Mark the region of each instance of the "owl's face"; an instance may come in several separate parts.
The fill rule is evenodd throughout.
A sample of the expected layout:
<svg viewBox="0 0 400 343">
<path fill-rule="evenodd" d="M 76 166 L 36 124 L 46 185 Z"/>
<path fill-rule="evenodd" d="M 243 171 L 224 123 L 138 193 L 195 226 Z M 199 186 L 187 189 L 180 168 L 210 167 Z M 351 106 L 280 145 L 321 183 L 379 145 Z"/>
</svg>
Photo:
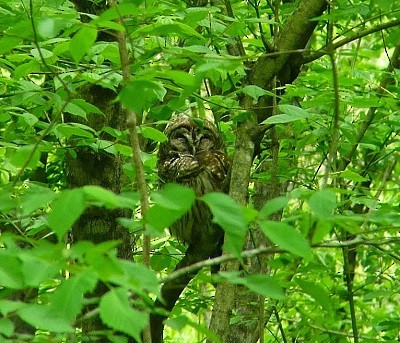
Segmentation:
<svg viewBox="0 0 400 343">
<path fill-rule="evenodd" d="M 222 142 L 212 123 L 208 122 L 203 122 L 203 127 L 202 127 L 189 118 L 185 117 L 181 117 L 170 124 L 165 132 L 169 138 L 169 143 L 171 150 L 183 154 L 195 156 L 200 154 L 206 151 L 210 151 L 216 149 L 220 149 L 222 146 Z"/>
</svg>

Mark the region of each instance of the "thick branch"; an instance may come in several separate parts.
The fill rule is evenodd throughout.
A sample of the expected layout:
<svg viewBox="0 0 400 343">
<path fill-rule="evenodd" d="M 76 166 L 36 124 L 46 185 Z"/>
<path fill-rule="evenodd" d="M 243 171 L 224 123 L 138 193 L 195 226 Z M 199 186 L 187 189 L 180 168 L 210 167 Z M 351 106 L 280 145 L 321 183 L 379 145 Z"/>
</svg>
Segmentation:
<svg viewBox="0 0 400 343">
<path fill-rule="evenodd" d="M 275 47 L 276 52 L 282 52 L 292 50 L 303 49 L 306 45 L 313 32 L 314 29 L 318 22 L 311 20 L 322 14 L 327 6 L 327 0 L 303 0 L 299 5 L 297 9 L 287 21 L 278 38 Z M 251 74 L 251 80 L 253 84 L 263 88 L 268 88 L 274 77 L 280 73 L 284 68 L 288 68 L 287 64 L 290 58 L 290 54 L 282 54 L 274 58 L 270 58 L 267 54 L 263 54 L 256 62 Z"/>
</svg>

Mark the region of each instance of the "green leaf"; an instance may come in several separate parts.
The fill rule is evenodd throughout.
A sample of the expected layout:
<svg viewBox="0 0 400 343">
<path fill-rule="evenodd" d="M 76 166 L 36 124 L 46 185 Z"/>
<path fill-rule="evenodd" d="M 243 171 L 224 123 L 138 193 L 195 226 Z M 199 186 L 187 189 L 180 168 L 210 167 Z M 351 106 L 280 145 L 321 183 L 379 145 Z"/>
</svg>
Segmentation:
<svg viewBox="0 0 400 343">
<path fill-rule="evenodd" d="M 320 286 L 317 284 L 306 281 L 300 279 L 296 280 L 298 284 L 303 290 L 305 292 L 315 299 L 317 303 L 323 307 L 328 313 L 331 313 L 332 309 L 332 303 L 331 298 L 324 288 Z"/>
<path fill-rule="evenodd" d="M 196 322 L 191 320 L 188 317 L 180 315 L 182 316 L 170 318 L 166 321 L 166 325 L 170 327 L 172 329 L 177 332 L 181 332 L 184 327 L 186 326 L 190 326 L 196 330 L 197 332 L 201 333 L 206 337 L 212 341 L 214 343 L 222 343 L 222 340 L 212 331 L 208 329 L 204 326 Z"/>
<path fill-rule="evenodd" d="M 266 95 L 268 95 L 273 96 L 274 94 L 259 87 L 254 85 L 247 85 L 239 90 L 238 92 L 243 93 L 251 97 L 256 101 L 257 101 L 259 97 Z"/>
<path fill-rule="evenodd" d="M 89 185 L 82 188 L 84 192 L 86 201 L 93 203 L 98 206 L 104 206 L 109 209 L 113 209 L 120 206 L 120 198 L 113 192 L 109 190 L 99 186 Z"/>
<path fill-rule="evenodd" d="M 301 233 L 289 225 L 285 223 L 273 221 L 261 221 L 260 224 L 261 229 L 268 239 L 281 248 L 295 255 L 305 258 L 312 258 L 312 252 L 310 247 L 307 241 Z"/>
<path fill-rule="evenodd" d="M 128 334 L 141 343 L 141 333 L 148 323 L 148 316 L 145 312 L 140 312 L 132 308 L 129 302 L 129 292 L 123 288 L 117 288 L 109 291 L 100 299 L 100 316 L 103 322 L 108 326 L 118 331 Z"/>
<path fill-rule="evenodd" d="M 33 145 L 22 146 L 17 148 L 12 154 L 8 160 L 16 167 L 21 168 L 24 166 L 29 169 L 34 169 L 41 166 L 40 157 L 41 153 L 39 148 Z"/>
<path fill-rule="evenodd" d="M 53 278 L 59 274 L 61 268 L 60 263 L 49 262 L 45 260 L 34 255 L 32 251 L 30 253 L 24 252 L 19 255 L 22 262 L 21 271 L 23 273 L 24 281 L 27 286 L 34 287 L 39 287 L 40 283 L 48 280 Z"/>
<path fill-rule="evenodd" d="M 213 215 L 213 221 L 222 227 L 226 233 L 225 244 L 225 248 L 227 252 L 238 255 L 241 253 L 244 239 L 246 233 L 247 223 L 243 215 L 240 205 L 235 202 L 232 198 L 225 194 L 221 193 L 210 193 L 203 196 L 201 200 L 205 201 L 210 208 Z"/>
<path fill-rule="evenodd" d="M 281 197 L 277 197 L 266 202 L 260 211 L 260 218 L 266 219 L 271 215 L 280 211 L 287 205 L 290 199 L 288 197 L 282 196 Z"/>
<path fill-rule="evenodd" d="M 77 106 L 83 110 L 86 114 L 100 114 L 102 115 L 103 113 L 99 108 L 93 105 L 82 99 L 74 99 L 70 101 L 70 104 L 73 104 Z"/>
<path fill-rule="evenodd" d="M 101 14 L 98 18 L 94 20 L 94 23 L 113 20 L 118 19 L 125 16 L 133 16 L 138 15 L 138 11 L 137 7 L 145 0 L 131 0 L 125 3 L 120 3 L 117 5 L 112 7 L 101 13 Z"/>
<path fill-rule="evenodd" d="M 41 305 L 34 304 L 30 305 L 27 305 L 17 311 L 17 314 L 26 322 L 38 329 L 49 331 L 56 333 L 72 333 L 76 331 L 70 324 L 69 320 L 64 317 L 61 312 L 56 312 L 52 311 L 51 307 L 47 305 Z"/>
<path fill-rule="evenodd" d="M 69 46 L 69 50 L 75 62 L 75 63 L 79 63 L 89 50 L 95 42 L 97 38 L 97 30 L 94 26 L 84 25 L 73 37 L 70 41 Z"/>
<path fill-rule="evenodd" d="M 226 279 L 232 283 L 246 286 L 248 288 L 252 291 L 256 293 L 272 299 L 283 300 L 285 297 L 282 287 L 278 283 L 274 277 L 266 275 L 256 274 L 246 276 L 242 277 L 236 272 L 220 272 L 219 274 Z"/>
<path fill-rule="evenodd" d="M 39 35 L 46 39 L 48 38 L 52 38 L 56 37 L 61 30 L 68 24 L 68 21 L 67 21 L 62 18 L 43 18 L 38 21 L 37 28 Z"/>
<path fill-rule="evenodd" d="M 65 106 L 64 111 L 82 118 L 87 119 L 86 114 L 86 113 L 82 108 L 75 104 L 71 102 L 70 102 Z"/>
<path fill-rule="evenodd" d="M 0 286 L 9 288 L 14 289 L 21 289 L 25 287 L 24 278 L 21 269 L 22 264 L 19 258 L 9 252 L 2 249 L 0 252 Z"/>
<path fill-rule="evenodd" d="M 163 188 L 152 195 L 154 202 L 154 206 L 151 207 L 147 213 L 146 219 L 149 224 L 157 230 L 161 230 L 169 226 L 178 219 L 191 208 L 195 200 L 195 194 L 192 189 L 176 184 L 166 184 Z"/>
<path fill-rule="evenodd" d="M 167 23 L 156 22 L 158 23 L 153 23 L 142 27 L 137 30 L 133 33 L 136 36 L 154 36 L 167 37 L 176 36 L 184 38 L 187 37 L 192 38 L 190 37 L 195 37 L 202 41 L 205 41 L 205 38 L 194 29 L 188 25 L 178 22 L 171 23 L 165 24 Z"/>
<path fill-rule="evenodd" d="M 114 274 L 110 279 L 110 281 L 116 284 L 127 288 L 132 289 L 139 293 L 144 291 L 148 291 L 152 293 L 157 295 L 159 292 L 159 283 L 156 275 L 154 271 L 146 267 L 142 264 L 120 259 L 116 261 L 118 267 L 123 271 L 123 275 L 118 275 Z"/>
<path fill-rule="evenodd" d="M 6 318 L 0 318 L 0 334 L 5 336 L 8 337 L 12 336 L 14 332 L 14 325 L 12 321 L 10 319 Z M 6 343 L 6 340 L 5 341 Z"/>
<path fill-rule="evenodd" d="M 49 296 L 50 306 L 49 311 L 54 313 L 57 317 L 57 312 L 61 318 L 67 322 L 70 323 L 74 322 L 77 316 L 81 311 L 83 306 L 84 294 L 94 290 L 97 283 L 97 275 L 89 271 L 86 272 L 82 272 L 63 281 L 59 287 Z"/>
<path fill-rule="evenodd" d="M 275 115 L 268 118 L 264 121 L 263 120 L 262 124 L 278 124 L 291 122 L 310 117 L 312 114 L 299 107 L 291 105 L 280 105 L 278 106 L 282 114 Z"/>
<path fill-rule="evenodd" d="M 345 179 L 355 182 L 360 182 L 367 181 L 368 179 L 364 177 L 357 173 L 347 169 L 345 171 L 341 172 L 340 176 Z"/>
<path fill-rule="evenodd" d="M 51 205 L 51 209 L 48 214 L 47 219 L 49 226 L 56 234 L 59 240 L 62 240 L 64 236 L 83 212 L 85 210 L 86 206 L 84 199 L 84 189 L 74 189 L 72 190 L 64 190 L 61 194 L 59 198 L 54 201 Z"/>
<path fill-rule="evenodd" d="M 323 190 L 316 191 L 310 198 L 308 202 L 311 210 L 316 217 L 322 220 L 329 219 L 333 214 L 336 207 L 336 197 L 335 193 L 331 190 L 327 189 L 321 189 Z"/>
<path fill-rule="evenodd" d="M 13 49 L 13 48 L 17 46 L 22 42 L 22 38 L 13 36 L 9 36 L 5 35 L 0 39 L 0 55 L 2 55 Z"/>
<path fill-rule="evenodd" d="M 127 108 L 137 113 L 138 113 L 149 108 L 157 101 L 161 101 L 164 97 L 166 93 L 166 90 L 160 82 L 154 81 L 144 78 L 137 78 L 133 80 L 132 79 L 131 83 L 122 90 L 119 96 L 121 103 Z"/>
<path fill-rule="evenodd" d="M 140 131 L 143 137 L 151 139 L 157 142 L 163 142 L 169 139 L 168 138 L 163 132 L 151 127 L 144 126 L 140 128 Z"/>
<path fill-rule="evenodd" d="M 18 197 L 18 202 L 21 209 L 21 213 L 25 216 L 30 214 L 35 211 L 46 206 L 57 197 L 56 193 L 45 187 L 38 185 L 31 184 L 24 194 Z"/>
<path fill-rule="evenodd" d="M 87 126 L 77 123 L 66 123 L 64 124 L 58 124 L 55 128 L 55 132 L 58 137 L 67 139 L 74 135 L 78 137 L 93 138 L 94 134 L 93 129 Z"/>
</svg>

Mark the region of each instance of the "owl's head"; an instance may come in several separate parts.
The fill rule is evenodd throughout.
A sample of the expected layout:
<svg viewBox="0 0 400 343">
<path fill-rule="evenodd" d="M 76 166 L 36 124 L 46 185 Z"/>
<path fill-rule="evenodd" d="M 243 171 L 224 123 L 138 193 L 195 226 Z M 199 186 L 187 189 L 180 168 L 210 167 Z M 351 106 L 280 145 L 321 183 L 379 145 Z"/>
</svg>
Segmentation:
<svg viewBox="0 0 400 343">
<path fill-rule="evenodd" d="M 170 149 L 179 153 L 186 154 L 194 156 L 206 151 L 214 150 L 218 150 L 223 147 L 223 143 L 219 134 L 214 124 L 207 120 L 198 120 L 185 116 L 180 116 L 171 120 L 165 131 L 168 138 L 168 144 Z"/>
</svg>

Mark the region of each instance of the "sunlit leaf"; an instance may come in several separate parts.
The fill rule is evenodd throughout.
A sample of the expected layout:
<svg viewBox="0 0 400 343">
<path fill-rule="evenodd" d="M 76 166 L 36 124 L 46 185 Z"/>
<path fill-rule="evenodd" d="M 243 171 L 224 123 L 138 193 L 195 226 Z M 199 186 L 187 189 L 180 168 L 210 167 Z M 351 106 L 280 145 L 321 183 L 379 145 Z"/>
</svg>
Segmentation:
<svg viewBox="0 0 400 343">
<path fill-rule="evenodd" d="M 72 333 L 76 330 L 69 324 L 71 324 L 68 318 L 64 317 L 62 311 L 55 313 L 50 307 L 46 305 L 29 304 L 22 308 L 17 311 L 18 315 L 26 322 L 30 324 L 38 329 L 51 331 L 57 333 Z"/>
<path fill-rule="evenodd" d="M 96 40 L 97 36 L 97 30 L 94 26 L 84 25 L 73 37 L 70 41 L 69 46 L 69 50 L 75 62 L 75 63 L 79 63 L 89 50 L 92 46 Z"/>
<path fill-rule="evenodd" d="M 141 333 L 147 324 L 148 322 L 148 315 L 144 312 L 140 312 L 137 310 L 133 309 L 129 301 L 130 297 L 128 291 L 123 288 L 114 288 L 105 294 L 100 301 L 100 317 L 106 325 L 116 330 L 127 334 L 139 341 L 141 341 Z"/>
<path fill-rule="evenodd" d="M 0 250 L 0 286 L 1 286 L 13 289 L 21 289 L 25 287 L 24 278 L 21 269 L 22 264 L 18 257 L 9 252 L 5 250 Z"/>
<path fill-rule="evenodd" d="M 263 218 L 267 218 L 271 215 L 280 211 L 287 205 L 290 199 L 287 197 L 282 196 L 273 199 L 266 202 L 260 211 L 260 217 Z"/>
<path fill-rule="evenodd" d="M 298 231 L 289 225 L 285 223 L 273 221 L 261 221 L 260 224 L 261 229 L 266 236 L 270 240 L 279 247 L 295 255 L 305 258 L 312 258 L 312 252 L 310 247 L 307 241 L 303 235 Z"/>
<path fill-rule="evenodd" d="M 159 230 L 161 230 L 169 226 L 178 219 L 191 208 L 195 200 L 195 194 L 192 189 L 175 184 L 166 184 L 160 191 L 153 193 L 154 205 L 149 210 L 146 217 L 147 222 L 153 227 Z"/>
<path fill-rule="evenodd" d="M 225 242 L 225 248 L 227 252 L 233 253 L 238 255 L 241 252 L 244 238 L 246 232 L 247 224 L 240 206 L 232 198 L 225 194 L 221 193 L 210 193 L 203 196 L 202 198 L 210 208 L 213 215 L 213 221 L 219 225 L 224 229 L 226 235 Z"/>
<path fill-rule="evenodd" d="M 324 220 L 328 219 L 332 216 L 334 211 L 336 207 L 336 195 L 332 190 L 328 189 L 323 189 L 318 191 L 317 191 L 310 197 L 309 201 L 309 205 L 311 210 L 314 214 L 316 216 L 320 219 Z"/>
<path fill-rule="evenodd" d="M 278 106 L 282 114 L 280 114 L 274 115 L 270 117 L 263 122 L 263 124 L 278 124 L 292 122 L 297 120 L 304 119 L 309 117 L 313 114 L 299 107 L 291 105 L 280 105 Z"/>
<path fill-rule="evenodd" d="M 325 289 L 319 285 L 318 284 L 299 279 L 296 281 L 303 290 L 305 292 L 315 299 L 317 303 L 323 307 L 328 313 L 330 313 L 332 309 L 332 300 L 331 298 Z"/>
<path fill-rule="evenodd" d="M 167 140 L 168 139 L 166 135 L 163 132 L 151 127 L 144 126 L 140 128 L 140 131 L 143 137 L 151 139 L 157 142 L 163 142 Z"/>
<path fill-rule="evenodd" d="M 266 275 L 256 274 L 250 275 L 243 277 L 239 274 L 235 272 L 220 272 L 220 275 L 229 281 L 235 284 L 244 285 L 252 291 L 259 294 L 272 299 L 282 300 L 285 298 L 283 290 L 274 277 Z"/>
<path fill-rule="evenodd" d="M 84 189 L 74 189 L 72 190 L 64 190 L 60 196 L 51 205 L 51 211 L 48 213 L 47 220 L 50 227 L 56 234 L 59 240 L 61 240 L 67 232 L 81 215 L 85 209 L 86 205 L 84 198 Z"/>
</svg>

